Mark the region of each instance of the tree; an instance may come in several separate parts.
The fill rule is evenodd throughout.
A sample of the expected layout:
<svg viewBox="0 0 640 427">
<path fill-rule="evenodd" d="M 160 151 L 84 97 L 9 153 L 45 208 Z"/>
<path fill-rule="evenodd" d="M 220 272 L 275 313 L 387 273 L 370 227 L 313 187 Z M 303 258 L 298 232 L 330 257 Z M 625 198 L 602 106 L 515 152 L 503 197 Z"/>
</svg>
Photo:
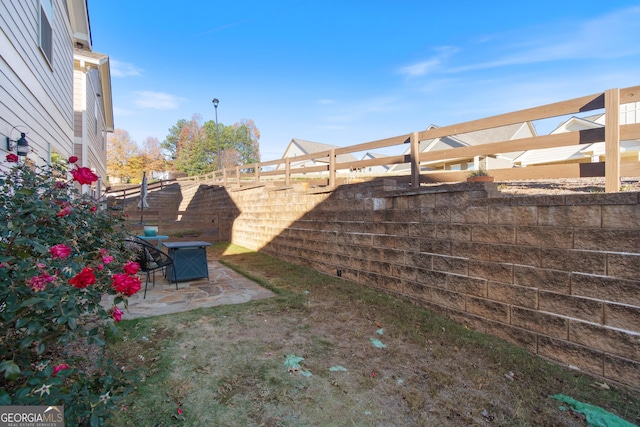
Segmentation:
<svg viewBox="0 0 640 427">
<path fill-rule="evenodd" d="M 107 174 L 111 179 L 116 178 L 121 182 L 128 182 L 133 178 L 140 174 L 140 162 L 130 161 L 134 157 L 140 155 L 138 147 L 129 135 L 128 131 L 121 129 L 116 129 L 113 133 L 109 134 L 107 141 Z"/>
<path fill-rule="evenodd" d="M 260 133 L 252 119 L 245 119 L 231 127 L 218 122 L 216 134 L 216 123 L 212 120 L 203 123 L 200 115 L 195 114 L 190 121 L 181 119 L 169 130 L 169 134 L 160 146 L 168 152 L 174 161 L 173 165 L 176 170 L 192 175 L 202 174 L 218 169 L 218 157 L 219 155 L 221 168 L 233 168 L 240 165 L 260 162 L 259 143 Z"/>
<path fill-rule="evenodd" d="M 165 172 L 168 163 L 162 153 L 162 148 L 158 139 L 154 137 L 146 137 L 141 148 L 142 162 L 142 170 L 146 171 L 161 172 Z"/>
</svg>

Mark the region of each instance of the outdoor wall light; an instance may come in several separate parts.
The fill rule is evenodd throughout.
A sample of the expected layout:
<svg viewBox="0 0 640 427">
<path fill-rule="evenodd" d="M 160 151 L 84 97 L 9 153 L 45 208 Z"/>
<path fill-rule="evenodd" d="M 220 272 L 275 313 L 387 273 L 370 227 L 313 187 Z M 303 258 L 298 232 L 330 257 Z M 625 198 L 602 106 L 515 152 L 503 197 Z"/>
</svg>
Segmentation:
<svg viewBox="0 0 640 427">
<path fill-rule="evenodd" d="M 28 141 L 25 139 L 26 134 L 22 131 L 21 136 L 18 140 L 11 140 L 10 137 L 6 137 L 7 145 L 7 150 L 12 151 L 16 150 L 17 155 L 23 157 L 28 155 L 29 147 Z"/>
</svg>

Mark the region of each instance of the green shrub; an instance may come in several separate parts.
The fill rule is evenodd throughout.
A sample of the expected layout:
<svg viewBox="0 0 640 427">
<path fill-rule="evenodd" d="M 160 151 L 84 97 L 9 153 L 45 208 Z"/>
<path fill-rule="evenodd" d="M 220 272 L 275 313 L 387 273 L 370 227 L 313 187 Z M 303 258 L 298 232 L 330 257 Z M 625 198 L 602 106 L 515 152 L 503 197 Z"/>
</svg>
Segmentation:
<svg viewBox="0 0 640 427">
<path fill-rule="evenodd" d="M 123 214 L 102 209 L 99 203 L 88 195 L 80 194 L 79 185 L 94 183 L 98 178 L 90 169 L 73 165 L 78 158 L 70 158 L 68 162 L 38 168 L 21 162 L 11 153 L 0 167 L 0 363 L 0 405 L 64 405 L 67 425 L 103 425 L 115 403 L 130 390 L 130 377 L 103 355 L 104 333 L 121 319 L 122 311 L 116 304 L 126 305 L 126 297 L 140 290 L 139 265 L 128 260 L 130 255 L 122 243 L 126 235 Z M 105 294 L 115 295 L 113 306 L 104 308 L 101 302 Z"/>
</svg>

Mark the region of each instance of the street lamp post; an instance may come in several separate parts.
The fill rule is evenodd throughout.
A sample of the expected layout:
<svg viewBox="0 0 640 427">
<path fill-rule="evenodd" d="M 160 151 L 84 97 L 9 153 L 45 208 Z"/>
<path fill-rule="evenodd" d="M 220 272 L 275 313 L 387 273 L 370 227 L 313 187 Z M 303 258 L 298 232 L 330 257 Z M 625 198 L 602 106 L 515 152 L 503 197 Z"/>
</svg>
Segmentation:
<svg viewBox="0 0 640 427">
<path fill-rule="evenodd" d="M 217 169 L 220 170 L 221 168 L 220 151 L 220 147 L 218 135 L 218 126 L 217 109 L 219 102 L 220 101 L 216 98 L 215 97 L 212 101 L 215 109 L 215 113 L 216 133 L 217 155 Z"/>
</svg>

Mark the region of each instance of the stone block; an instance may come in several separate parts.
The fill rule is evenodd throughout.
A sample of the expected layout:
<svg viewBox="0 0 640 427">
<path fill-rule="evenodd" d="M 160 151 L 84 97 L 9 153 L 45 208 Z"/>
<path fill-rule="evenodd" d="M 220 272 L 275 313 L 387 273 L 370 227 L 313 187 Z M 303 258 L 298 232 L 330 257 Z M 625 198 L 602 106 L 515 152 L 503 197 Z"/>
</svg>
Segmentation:
<svg viewBox="0 0 640 427">
<path fill-rule="evenodd" d="M 604 377 L 605 377 L 640 390 L 640 362 L 626 359 L 607 354 L 604 355 Z"/>
<path fill-rule="evenodd" d="M 451 223 L 476 224 L 488 224 L 488 208 L 485 206 L 470 206 L 465 209 L 455 210 L 455 209 L 451 211 Z"/>
<path fill-rule="evenodd" d="M 437 224 L 436 229 L 436 239 L 445 239 L 455 241 L 471 241 L 471 225 L 455 224 Z"/>
<path fill-rule="evenodd" d="M 531 353 L 536 354 L 537 352 L 537 334 L 524 329 L 498 322 L 490 321 L 485 321 L 485 332 L 492 335 L 519 346 Z"/>
<path fill-rule="evenodd" d="M 451 209 L 445 206 L 445 207 L 422 208 L 420 212 L 420 222 L 427 224 L 439 224 L 444 223 L 448 224 L 450 221 L 450 213 Z"/>
<path fill-rule="evenodd" d="M 413 298 L 416 298 L 427 301 L 431 301 L 431 287 L 424 284 L 413 281 L 405 281 L 404 287 L 407 295 Z"/>
<path fill-rule="evenodd" d="M 539 291 L 539 310 L 569 317 L 595 323 L 603 324 L 604 320 L 604 307 L 601 301 L 569 295 L 556 293 L 545 291 Z"/>
<path fill-rule="evenodd" d="M 446 288 L 447 274 L 442 272 L 422 269 L 418 269 L 417 274 L 417 280 L 418 282 L 427 286 L 433 287 Z"/>
<path fill-rule="evenodd" d="M 514 265 L 514 284 L 521 286 L 541 289 L 561 293 L 570 294 L 571 274 L 567 272 L 520 265 Z"/>
<path fill-rule="evenodd" d="M 489 216 L 488 220 L 489 224 L 516 225 L 537 225 L 537 207 L 533 206 L 489 206 Z"/>
<path fill-rule="evenodd" d="M 541 252 L 540 248 L 530 246 L 510 245 L 491 245 L 491 260 L 495 262 L 510 263 L 522 265 L 536 266 L 539 267 L 541 262 Z"/>
<path fill-rule="evenodd" d="M 575 194 L 567 194 L 565 198 L 566 205 L 621 205 L 637 203 L 637 193 L 627 192 L 619 192 L 617 193 L 609 193 L 601 194 L 603 193 L 585 194 L 581 193 Z"/>
<path fill-rule="evenodd" d="M 402 279 L 414 281 L 417 279 L 418 268 L 410 266 L 393 265 L 392 272 L 392 276 Z"/>
<path fill-rule="evenodd" d="M 482 243 L 467 241 L 451 241 L 450 244 L 451 249 L 450 251 L 450 255 L 459 257 L 463 257 L 472 259 L 490 261 L 491 259 L 491 251 L 492 245 L 487 243 Z"/>
<path fill-rule="evenodd" d="M 612 277 L 631 280 L 640 278 L 640 253 L 609 253 L 607 256 L 607 275 Z"/>
<path fill-rule="evenodd" d="M 634 332 L 640 334 L 640 306 L 620 305 L 622 304 L 604 303 L 604 325 Z"/>
<path fill-rule="evenodd" d="M 466 296 L 466 311 L 476 315 L 487 319 L 501 322 L 506 324 L 510 323 L 510 314 L 509 305 L 481 298 L 470 296 Z"/>
<path fill-rule="evenodd" d="M 454 292 L 448 291 L 444 289 L 438 288 L 431 288 L 431 294 L 432 302 L 439 305 L 444 307 L 451 308 L 461 311 L 465 311 L 465 296 L 461 294 Z"/>
<path fill-rule="evenodd" d="M 492 281 L 507 283 L 513 283 L 513 266 L 512 264 L 475 260 L 468 260 L 468 276 L 482 278 Z"/>
<path fill-rule="evenodd" d="M 633 360 L 640 360 L 640 342 L 638 334 L 623 331 L 603 326 L 572 320 L 569 325 L 569 340 L 578 344 L 586 346 L 608 353 Z"/>
<path fill-rule="evenodd" d="M 471 231 L 471 237 L 474 242 L 491 243 L 512 244 L 516 242 L 516 227 L 511 225 L 473 225 Z"/>
<path fill-rule="evenodd" d="M 547 313 L 521 307 L 514 307 L 511 307 L 511 324 L 520 328 L 536 332 L 548 336 L 566 340 L 568 337 L 569 320 L 566 318 Z"/>
<path fill-rule="evenodd" d="M 447 240 L 425 239 L 421 239 L 419 242 L 419 251 L 427 253 L 445 255 L 451 255 L 451 244 L 453 243 Z"/>
<path fill-rule="evenodd" d="M 480 317 L 466 312 L 450 309 L 446 312 L 446 317 L 457 324 L 465 327 L 471 329 L 484 333 L 486 329 L 487 320 Z"/>
<path fill-rule="evenodd" d="M 590 373 L 597 375 L 602 376 L 604 372 L 604 355 L 603 353 L 584 346 L 565 341 L 543 336 L 538 336 L 538 354 L 560 362 L 569 366 L 573 366 Z"/>
<path fill-rule="evenodd" d="M 549 248 L 573 248 L 573 228 L 561 227 L 542 227 L 518 226 L 516 230 L 516 243 L 519 245 L 526 245 L 534 247 Z"/>
<path fill-rule="evenodd" d="M 628 280 L 620 279 L 599 275 L 592 275 L 573 273 L 571 276 L 571 290 L 572 294 L 582 296 L 618 303 L 640 306 L 640 280 Z"/>
<path fill-rule="evenodd" d="M 541 266 L 545 268 L 590 274 L 605 274 L 607 256 L 605 253 L 585 251 L 554 249 L 547 249 L 543 248 L 541 254 Z"/>
<path fill-rule="evenodd" d="M 640 229 L 634 230 L 579 228 L 574 231 L 574 249 L 595 250 L 617 252 L 638 252 L 640 247 Z"/>
<path fill-rule="evenodd" d="M 466 258 L 462 258 L 447 256 L 437 255 L 433 255 L 433 270 L 440 271 L 450 273 L 466 275 L 468 274 L 468 261 Z"/>
<path fill-rule="evenodd" d="M 421 223 L 417 224 L 412 222 L 409 226 L 409 235 L 412 237 L 433 239 L 436 235 L 436 224 L 429 224 Z"/>
<path fill-rule="evenodd" d="M 601 207 L 597 205 L 585 205 L 583 206 L 550 206 L 538 208 L 538 225 L 544 226 L 565 227 L 592 227 L 599 228 L 601 225 Z"/>
<path fill-rule="evenodd" d="M 602 224 L 603 228 L 624 229 L 629 229 L 636 230 L 640 229 L 640 205 L 636 203 L 635 204 L 621 205 L 610 205 L 602 206 Z"/>
<path fill-rule="evenodd" d="M 459 192 L 436 193 L 436 206 L 442 206 L 453 207 L 459 209 L 466 206 L 469 198 L 469 194 L 467 192 L 463 192 L 459 191 Z"/>
<path fill-rule="evenodd" d="M 525 287 L 490 281 L 487 284 L 487 298 L 493 300 L 511 305 L 536 309 L 538 304 L 537 297 L 538 293 L 536 288 Z"/>
<path fill-rule="evenodd" d="M 446 289 L 459 293 L 481 297 L 487 297 L 487 281 L 483 279 L 472 278 L 462 275 L 448 274 L 446 282 Z"/>
<path fill-rule="evenodd" d="M 411 252 L 407 254 L 406 261 L 407 259 L 407 265 L 419 268 L 428 270 L 432 270 L 433 266 L 433 254 L 426 253 L 422 252 Z"/>
</svg>

